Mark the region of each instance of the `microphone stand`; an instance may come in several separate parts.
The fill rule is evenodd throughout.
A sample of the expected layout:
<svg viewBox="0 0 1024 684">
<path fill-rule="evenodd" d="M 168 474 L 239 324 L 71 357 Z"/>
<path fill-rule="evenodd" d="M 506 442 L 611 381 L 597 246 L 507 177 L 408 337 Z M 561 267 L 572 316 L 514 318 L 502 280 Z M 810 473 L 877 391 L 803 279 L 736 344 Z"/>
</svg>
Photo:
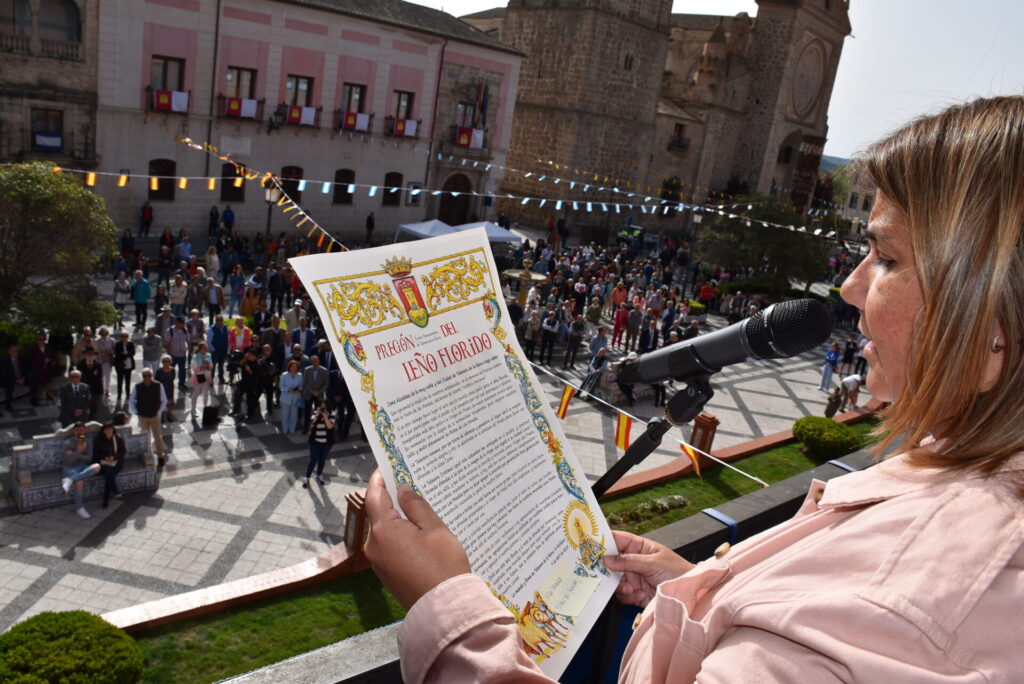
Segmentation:
<svg viewBox="0 0 1024 684">
<path fill-rule="evenodd" d="M 664 417 L 657 417 L 650 421 L 645 432 L 633 441 L 624 454 L 591 488 L 596 498 L 603 496 L 609 488 L 632 468 L 640 463 L 660 445 L 664 436 L 672 427 L 684 425 L 698 416 L 705 404 L 714 394 L 710 381 L 711 373 L 712 372 L 695 374 L 687 378 L 676 378 L 686 383 L 685 389 L 675 394 L 667 403 Z"/>
</svg>

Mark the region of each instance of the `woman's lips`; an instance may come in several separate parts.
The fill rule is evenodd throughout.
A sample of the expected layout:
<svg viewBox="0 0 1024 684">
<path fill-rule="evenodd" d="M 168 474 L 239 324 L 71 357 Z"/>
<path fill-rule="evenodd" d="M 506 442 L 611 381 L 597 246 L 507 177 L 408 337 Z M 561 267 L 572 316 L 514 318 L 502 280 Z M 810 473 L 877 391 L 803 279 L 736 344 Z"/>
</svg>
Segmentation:
<svg viewBox="0 0 1024 684">
<path fill-rule="evenodd" d="M 870 340 L 863 348 L 863 353 L 865 356 L 869 355 L 874 355 L 876 350 L 876 346 L 874 341 Z"/>
</svg>

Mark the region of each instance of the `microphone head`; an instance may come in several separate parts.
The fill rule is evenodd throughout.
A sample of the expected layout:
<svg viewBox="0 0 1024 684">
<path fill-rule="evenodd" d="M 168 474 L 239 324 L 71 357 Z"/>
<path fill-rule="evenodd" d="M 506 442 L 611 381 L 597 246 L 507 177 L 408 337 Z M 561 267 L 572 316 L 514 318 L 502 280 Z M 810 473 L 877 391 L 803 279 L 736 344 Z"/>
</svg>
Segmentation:
<svg viewBox="0 0 1024 684">
<path fill-rule="evenodd" d="M 769 359 L 789 357 L 813 349 L 826 341 L 830 336 L 832 329 L 831 315 L 827 306 L 818 300 L 810 299 L 802 299 L 782 302 L 773 305 L 749 318 L 746 325 L 747 341 L 752 352 L 761 359 Z"/>
</svg>

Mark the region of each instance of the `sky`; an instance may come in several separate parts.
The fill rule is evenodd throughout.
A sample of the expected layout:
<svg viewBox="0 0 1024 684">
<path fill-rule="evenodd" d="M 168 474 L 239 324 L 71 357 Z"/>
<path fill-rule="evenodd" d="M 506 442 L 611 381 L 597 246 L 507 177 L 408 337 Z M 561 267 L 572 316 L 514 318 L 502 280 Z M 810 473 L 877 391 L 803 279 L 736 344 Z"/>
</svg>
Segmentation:
<svg viewBox="0 0 1024 684">
<path fill-rule="evenodd" d="M 937 111 L 948 105 L 981 96 L 1024 93 L 1024 41 L 1019 32 L 1024 23 L 1024 1 L 1009 0 L 850 0 L 851 35 L 845 41 L 829 111 L 829 133 L 824 153 L 847 158 L 914 117 Z M 758 8 L 753 0 L 674 0 L 673 12 L 683 13 L 733 15 L 743 10 L 755 17 Z M 500 0 L 411 0 L 459 16 L 506 4 Z"/>
</svg>

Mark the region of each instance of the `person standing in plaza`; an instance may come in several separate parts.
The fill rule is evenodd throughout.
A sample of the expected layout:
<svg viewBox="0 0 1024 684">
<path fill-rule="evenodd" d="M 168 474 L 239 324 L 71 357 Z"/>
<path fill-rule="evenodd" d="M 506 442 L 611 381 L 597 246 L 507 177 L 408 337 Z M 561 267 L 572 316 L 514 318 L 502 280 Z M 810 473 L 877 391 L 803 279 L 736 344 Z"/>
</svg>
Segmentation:
<svg viewBox="0 0 1024 684">
<path fill-rule="evenodd" d="M 148 316 L 148 304 L 151 294 L 150 282 L 144 278 L 142 270 L 136 270 L 134 274 L 134 278 L 132 282 L 132 300 L 135 306 L 135 312 L 136 316 L 135 329 L 140 330 L 145 328 Z"/>
<path fill-rule="evenodd" d="M 228 290 L 229 300 L 228 317 L 232 317 L 237 309 L 240 309 L 242 303 L 245 295 L 246 282 L 241 264 L 236 264 L 233 268 L 228 280 Z"/>
<path fill-rule="evenodd" d="M 110 497 L 120 497 L 120 491 L 117 484 L 117 476 L 124 466 L 126 454 L 126 445 L 123 439 L 116 431 L 114 423 L 107 421 L 93 439 L 92 454 L 93 462 L 100 466 L 100 471 L 104 478 L 104 487 L 102 507 L 107 509 Z"/>
<path fill-rule="evenodd" d="M 260 393 L 266 396 L 266 408 L 265 415 L 268 420 L 277 402 L 278 378 L 280 371 L 274 352 L 274 348 L 269 344 L 264 344 L 261 348 L 261 355 L 258 361 L 258 366 L 260 378 Z"/>
<path fill-rule="evenodd" d="M 190 380 L 192 388 L 191 409 L 192 417 L 196 415 L 198 400 L 202 398 L 204 410 L 210 405 L 210 391 L 213 381 L 213 366 L 212 357 L 208 350 L 208 344 L 204 341 L 199 341 L 191 360 L 191 366 L 192 370 Z"/>
<path fill-rule="evenodd" d="M 322 367 L 318 356 L 314 354 L 309 357 L 310 365 L 303 370 L 303 387 L 302 398 L 304 403 L 303 418 L 303 434 L 308 430 L 310 417 L 324 399 L 329 383 L 328 372 Z"/>
<path fill-rule="evenodd" d="M 578 352 L 582 342 L 585 332 L 585 322 L 582 314 L 577 314 L 569 325 L 564 362 L 564 369 L 574 369 Z"/>
<path fill-rule="evenodd" d="M 183 316 L 178 316 L 174 325 L 164 337 L 166 350 L 178 372 L 178 386 L 183 389 L 187 389 L 186 380 L 188 373 L 187 367 L 189 353 L 191 349 L 191 337 L 185 326 L 185 320 Z"/>
<path fill-rule="evenodd" d="M 94 344 L 97 354 L 97 359 L 101 365 L 102 373 L 102 379 L 103 397 L 110 397 L 110 387 L 111 373 L 113 366 L 113 356 L 115 341 L 111 335 L 109 330 L 106 326 L 99 328 L 99 337 L 95 340 Z"/>
<path fill-rule="evenodd" d="M 181 274 L 176 274 L 168 289 L 168 296 L 172 314 L 176 317 L 180 317 L 185 315 L 185 304 L 188 293 L 188 286 Z"/>
<path fill-rule="evenodd" d="M 53 375 L 56 358 L 56 354 L 52 347 L 47 341 L 46 333 L 39 333 L 29 355 L 31 372 L 32 392 L 32 406 L 38 406 L 49 397 L 49 386 Z"/>
<path fill-rule="evenodd" d="M 608 339 L 603 326 L 599 326 L 597 329 L 596 334 L 590 339 L 589 348 L 591 359 L 595 358 L 602 349 L 607 351 L 608 343 Z"/>
<path fill-rule="evenodd" d="M 72 435 L 64 441 L 64 464 L 61 483 L 64 492 L 70 494 L 73 487 L 76 512 L 83 519 L 92 518 L 84 506 L 84 479 L 100 472 L 101 466 L 97 463 L 93 463 L 92 442 L 86 438 L 84 421 L 78 421 L 74 424 Z"/>
<path fill-rule="evenodd" d="M 233 229 L 235 222 L 235 214 L 230 205 L 227 205 L 221 216 L 221 221 L 229 234 L 233 233 Z"/>
<path fill-rule="evenodd" d="M 220 212 L 217 205 L 212 205 L 208 215 L 208 237 L 211 238 L 215 237 L 216 231 L 220 222 Z"/>
<path fill-rule="evenodd" d="M 327 455 L 335 441 L 335 425 L 337 417 L 330 400 L 320 403 L 304 431 L 308 428 L 309 436 L 309 459 L 303 483 L 303 488 L 308 488 L 310 479 L 315 467 L 316 473 L 315 477 L 319 485 L 325 485 L 322 475 Z"/>
<path fill-rule="evenodd" d="M 839 367 L 839 372 L 841 376 L 851 373 L 854 368 L 855 358 L 859 351 L 856 335 L 851 334 L 843 347 L 842 357 Z"/>
<path fill-rule="evenodd" d="M 0 362 L 0 380 L 5 392 L 5 407 L 8 412 L 13 412 L 12 397 L 16 388 L 28 386 L 29 368 L 27 361 L 20 356 L 20 351 L 18 345 L 10 345 L 7 356 Z M 4 414 L 0 413 L 0 418 Z"/>
<path fill-rule="evenodd" d="M 128 331 L 122 331 L 119 340 L 114 346 L 113 361 L 116 374 L 117 405 L 121 406 L 123 385 L 125 399 L 130 395 L 130 383 L 132 372 L 135 367 L 135 345 L 130 339 Z"/>
<path fill-rule="evenodd" d="M 210 326 L 214 325 L 214 320 L 220 315 L 224 307 L 225 299 L 223 288 L 221 285 L 217 284 L 213 277 L 207 277 L 207 286 L 204 291 L 204 300 L 209 311 L 208 324 Z"/>
<path fill-rule="evenodd" d="M 146 201 L 139 210 L 139 236 L 144 237 L 148 236 L 150 228 L 154 219 L 154 212 L 152 207 L 148 201 Z"/>
<path fill-rule="evenodd" d="M 302 398 L 303 377 L 300 373 L 300 361 L 291 358 L 287 363 L 287 371 L 280 376 L 279 384 L 280 388 L 280 402 L 282 410 L 281 421 L 283 434 L 289 434 L 295 432 Z"/>
<path fill-rule="evenodd" d="M 190 312 L 190 317 L 186 323 L 186 331 L 188 332 L 190 345 L 190 351 L 195 350 L 198 346 L 200 342 L 205 342 L 206 338 L 206 325 L 198 309 L 192 309 Z"/>
<path fill-rule="evenodd" d="M 101 365 L 97 359 L 95 348 L 89 347 L 85 351 L 85 358 L 76 367 L 81 372 L 82 383 L 88 386 L 90 395 L 88 416 L 89 420 L 95 420 L 103 393 L 103 373 Z"/>
<path fill-rule="evenodd" d="M 218 381 L 222 386 L 225 383 L 224 376 L 224 367 L 229 351 L 229 330 L 225 324 L 222 316 L 218 314 L 215 318 L 215 323 L 207 330 L 207 343 L 214 367 L 217 369 Z"/>
<path fill-rule="evenodd" d="M 163 340 L 157 334 L 157 329 L 151 326 L 147 331 L 141 343 L 143 354 L 143 367 L 153 370 L 160 365 L 160 358 L 163 353 Z"/>
<path fill-rule="evenodd" d="M 258 400 L 261 388 L 260 369 L 255 357 L 255 352 L 251 346 L 244 349 L 242 359 L 239 364 L 240 375 L 234 396 L 232 416 L 240 418 L 244 421 L 251 421 L 258 412 Z M 245 402 L 245 416 L 242 418 L 241 405 L 243 398 Z"/>
<path fill-rule="evenodd" d="M 637 302 L 629 312 L 627 319 L 626 329 L 625 344 L 624 350 L 627 352 L 635 350 L 635 346 L 642 326 L 644 317 L 642 304 Z"/>
<path fill-rule="evenodd" d="M 167 407 L 161 418 L 161 422 L 171 422 L 175 420 L 172 409 L 175 399 L 174 395 L 175 375 L 175 371 L 172 365 L 172 357 L 165 354 L 160 359 L 161 364 L 154 373 L 154 380 L 162 385 L 167 401 Z"/>
<path fill-rule="evenodd" d="M 162 466 L 166 462 L 165 449 L 162 433 L 162 416 L 167 406 L 168 399 L 164 388 L 162 384 L 154 380 L 154 374 L 152 368 L 146 367 L 142 369 L 142 382 L 138 383 L 133 387 L 129 400 L 130 411 L 137 416 L 140 430 L 151 434 L 158 459 L 158 464 Z"/>
<path fill-rule="evenodd" d="M 832 390 L 831 383 L 833 373 L 838 370 L 838 363 L 840 359 L 840 349 L 839 344 L 834 342 L 826 353 L 822 367 L 822 374 L 819 389 L 826 392 Z"/>
<path fill-rule="evenodd" d="M 77 369 L 73 369 L 70 373 L 70 382 L 64 385 L 60 391 L 60 398 L 61 402 L 59 420 L 61 427 L 65 427 L 79 421 L 84 422 L 88 417 L 91 400 L 89 387 L 81 382 L 83 374 Z"/>
<path fill-rule="evenodd" d="M 128 303 L 132 301 L 132 282 L 129 281 L 124 271 L 120 271 L 114 283 L 113 303 L 118 312 L 118 318 L 117 327 L 119 328 L 123 326 L 124 311 Z"/>
<path fill-rule="evenodd" d="M 366 237 L 365 241 L 368 245 L 372 245 L 372 240 L 373 232 L 375 228 L 375 222 L 374 213 L 370 212 L 366 219 L 365 226 L 366 224 Z"/>
<path fill-rule="evenodd" d="M 547 315 L 542 322 L 541 327 L 541 332 L 540 363 L 550 366 L 552 362 L 553 349 L 559 332 L 559 324 L 554 311 L 549 311 Z"/>
</svg>

